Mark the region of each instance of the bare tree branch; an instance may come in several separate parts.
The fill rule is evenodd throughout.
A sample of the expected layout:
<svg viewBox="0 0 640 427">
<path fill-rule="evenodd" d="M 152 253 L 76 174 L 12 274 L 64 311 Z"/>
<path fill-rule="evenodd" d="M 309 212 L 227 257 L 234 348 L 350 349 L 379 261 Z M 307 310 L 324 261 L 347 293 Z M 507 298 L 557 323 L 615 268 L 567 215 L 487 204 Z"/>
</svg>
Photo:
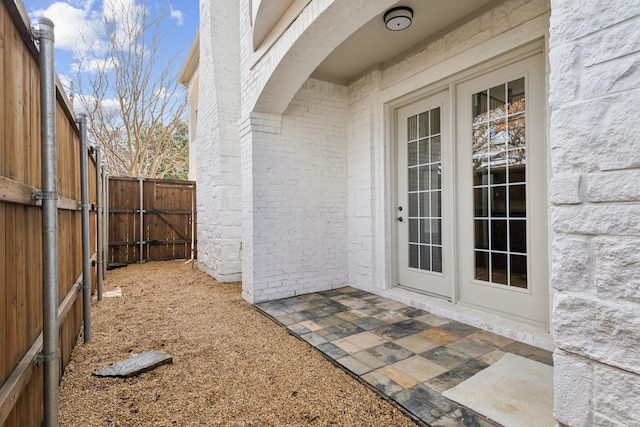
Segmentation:
<svg viewBox="0 0 640 427">
<path fill-rule="evenodd" d="M 184 165 L 188 156 L 186 140 L 186 134 L 180 133 L 185 124 L 183 119 L 187 106 L 184 89 L 177 83 L 174 57 L 163 64 L 164 55 L 160 50 L 162 42 L 170 33 L 162 31 L 161 25 L 168 13 L 159 13 L 152 18 L 146 7 L 122 0 L 112 2 L 112 7 L 107 11 L 103 11 L 102 22 L 104 38 L 80 49 L 76 53 L 79 100 L 88 117 L 90 138 L 103 148 L 107 171 L 113 176 L 124 175 L 139 177 L 185 177 Z"/>
</svg>

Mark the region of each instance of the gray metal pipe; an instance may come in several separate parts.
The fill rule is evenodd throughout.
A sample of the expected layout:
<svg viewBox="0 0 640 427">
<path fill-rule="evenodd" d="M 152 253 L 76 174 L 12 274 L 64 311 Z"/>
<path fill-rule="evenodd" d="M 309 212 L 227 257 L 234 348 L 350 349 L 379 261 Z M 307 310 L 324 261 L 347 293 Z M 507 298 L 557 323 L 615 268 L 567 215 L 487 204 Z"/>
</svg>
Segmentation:
<svg viewBox="0 0 640 427">
<path fill-rule="evenodd" d="M 143 239 L 144 231 L 144 215 L 143 210 L 144 212 L 143 201 L 143 179 L 141 176 L 139 179 L 139 186 L 140 218 L 140 240 L 139 244 L 140 256 L 140 263 L 144 263 L 143 251 L 144 237 Z"/>
<path fill-rule="evenodd" d="M 92 147 L 96 155 L 96 199 L 97 217 L 96 222 L 97 230 L 97 297 L 98 301 L 102 301 L 103 285 L 103 280 L 104 278 L 102 265 L 104 261 L 103 238 L 103 234 L 102 229 L 103 225 L 102 218 L 103 213 L 102 186 L 101 149 L 98 145 Z"/>
<path fill-rule="evenodd" d="M 42 355 L 44 374 L 43 382 L 44 406 L 44 426 L 49 427 L 58 427 L 59 380 L 60 376 L 58 341 L 58 231 L 57 180 L 56 107 L 56 93 L 54 63 L 54 23 L 46 18 L 40 18 L 38 36 L 39 43 L 41 130 L 42 211 L 43 293 L 43 348 Z"/>
<path fill-rule="evenodd" d="M 102 274 L 105 278 L 108 264 L 109 256 L 109 175 L 107 171 L 105 166 L 101 166 L 103 173 L 103 192 L 104 200 L 103 205 L 104 209 L 103 222 L 104 220 L 103 229 L 103 236 L 104 253 L 102 269 Z"/>
<path fill-rule="evenodd" d="M 91 316 L 90 312 L 91 300 L 91 265 L 90 242 L 89 205 L 88 165 L 87 125 L 86 114 L 80 113 L 77 120 L 80 132 L 80 174 L 81 186 L 82 244 L 83 286 L 82 284 L 83 296 L 83 310 L 84 340 L 85 343 L 91 339 Z"/>
</svg>

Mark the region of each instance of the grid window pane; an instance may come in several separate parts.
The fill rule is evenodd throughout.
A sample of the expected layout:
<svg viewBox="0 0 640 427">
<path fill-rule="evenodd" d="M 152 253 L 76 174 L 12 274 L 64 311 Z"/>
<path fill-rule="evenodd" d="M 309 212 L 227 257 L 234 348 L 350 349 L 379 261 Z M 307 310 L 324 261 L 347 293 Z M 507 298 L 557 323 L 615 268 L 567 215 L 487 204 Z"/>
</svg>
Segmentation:
<svg viewBox="0 0 640 427">
<path fill-rule="evenodd" d="M 436 108 L 408 118 L 408 125 L 409 189 L 409 253 L 411 267 L 429 271 L 442 272 L 442 225 L 441 221 L 442 211 L 441 201 L 442 197 L 441 185 L 442 177 L 440 108 Z"/>
<path fill-rule="evenodd" d="M 527 251 L 526 168 L 526 83 L 524 77 L 477 92 L 471 98 L 473 119 L 472 124 L 472 162 L 473 172 L 474 246 L 476 250 L 476 279 L 516 287 L 527 287 L 526 255 Z"/>
</svg>

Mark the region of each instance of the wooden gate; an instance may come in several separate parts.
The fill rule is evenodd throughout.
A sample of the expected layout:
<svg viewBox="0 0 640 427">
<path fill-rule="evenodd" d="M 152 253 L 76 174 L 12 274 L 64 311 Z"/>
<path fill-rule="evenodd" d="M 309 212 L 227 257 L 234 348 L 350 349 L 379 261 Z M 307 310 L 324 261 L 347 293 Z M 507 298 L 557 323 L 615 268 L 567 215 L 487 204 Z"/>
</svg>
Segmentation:
<svg viewBox="0 0 640 427">
<path fill-rule="evenodd" d="M 196 184 L 192 181 L 129 178 L 123 177 L 109 177 L 109 248 L 108 261 L 110 266 L 139 262 L 178 259 L 196 259 Z"/>
</svg>

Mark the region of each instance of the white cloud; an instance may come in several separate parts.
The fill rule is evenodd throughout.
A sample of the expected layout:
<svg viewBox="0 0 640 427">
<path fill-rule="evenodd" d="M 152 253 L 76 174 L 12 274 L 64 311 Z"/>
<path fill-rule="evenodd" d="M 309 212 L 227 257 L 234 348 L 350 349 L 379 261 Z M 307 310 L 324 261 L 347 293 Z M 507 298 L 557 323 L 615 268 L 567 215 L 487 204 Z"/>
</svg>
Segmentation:
<svg viewBox="0 0 640 427">
<path fill-rule="evenodd" d="M 97 59 L 83 60 L 80 64 L 76 63 L 72 65 L 72 71 L 76 72 L 79 71 L 87 72 L 104 71 L 112 69 L 118 64 L 117 60 L 113 58 L 95 58 Z"/>
<path fill-rule="evenodd" d="M 90 0 L 82 3 L 76 2 L 73 3 L 83 7 L 76 7 L 67 2 L 56 2 L 52 4 L 46 9 L 34 10 L 31 16 L 35 22 L 39 17 L 46 17 L 52 20 L 54 24 L 55 46 L 62 49 L 73 50 L 80 48 L 84 45 L 95 43 L 99 38 L 99 33 L 100 23 L 99 19 L 95 14 L 91 12 L 91 7 L 94 2 Z"/>
<path fill-rule="evenodd" d="M 183 12 L 179 10 L 174 10 L 172 7 L 171 10 L 171 16 L 174 20 L 175 18 L 176 23 L 178 26 L 183 25 L 184 20 L 184 16 Z"/>
<path fill-rule="evenodd" d="M 109 99 L 103 99 L 100 103 L 101 108 L 105 111 L 106 114 L 113 114 L 118 112 L 121 108 L 120 101 L 116 98 L 111 98 Z M 84 105 L 88 105 L 93 107 L 98 102 L 97 98 L 91 95 L 85 96 L 79 96 L 78 100 L 79 102 L 75 103 L 75 108 L 76 113 L 86 112 Z"/>
</svg>

